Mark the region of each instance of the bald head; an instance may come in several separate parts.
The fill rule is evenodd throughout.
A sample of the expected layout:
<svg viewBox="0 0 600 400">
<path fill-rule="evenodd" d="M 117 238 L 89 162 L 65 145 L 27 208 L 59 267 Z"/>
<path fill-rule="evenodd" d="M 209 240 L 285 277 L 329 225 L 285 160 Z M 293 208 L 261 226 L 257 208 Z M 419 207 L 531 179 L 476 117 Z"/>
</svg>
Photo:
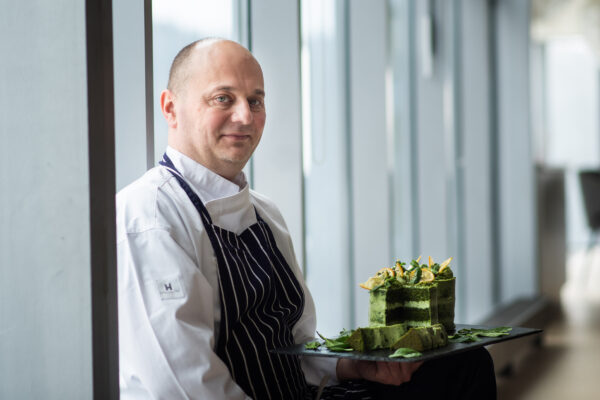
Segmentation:
<svg viewBox="0 0 600 400">
<path fill-rule="evenodd" d="M 258 144 L 262 135 L 266 116 L 264 100 L 265 96 L 263 75 L 259 64 L 247 49 L 235 42 L 222 39 L 205 39 L 191 44 L 182 49 L 175 59 L 171 69 L 168 88 L 161 93 L 161 109 L 167 121 L 169 128 L 168 142 L 170 146 L 227 179 L 233 179 L 243 168 Z"/>
<path fill-rule="evenodd" d="M 234 55 L 246 61 L 250 61 L 255 64 L 260 70 L 260 66 L 253 56 L 247 49 L 236 42 L 220 38 L 205 38 L 193 42 L 181 49 L 174 59 L 170 69 L 169 78 L 167 88 L 175 94 L 180 93 L 185 87 L 188 80 L 193 72 L 194 66 L 196 66 L 215 62 L 217 53 L 227 52 L 226 56 Z"/>
</svg>

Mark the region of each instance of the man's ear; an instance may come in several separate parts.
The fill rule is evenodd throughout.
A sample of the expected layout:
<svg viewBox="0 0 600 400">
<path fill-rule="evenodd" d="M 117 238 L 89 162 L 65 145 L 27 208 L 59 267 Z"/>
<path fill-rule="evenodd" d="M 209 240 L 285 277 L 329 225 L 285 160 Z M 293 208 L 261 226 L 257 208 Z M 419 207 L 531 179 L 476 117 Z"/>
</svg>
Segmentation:
<svg viewBox="0 0 600 400">
<path fill-rule="evenodd" d="M 177 120 L 175 110 L 175 96 L 170 90 L 166 89 L 161 92 L 160 101 L 161 109 L 164 116 L 168 124 L 169 128 L 177 128 Z"/>
</svg>

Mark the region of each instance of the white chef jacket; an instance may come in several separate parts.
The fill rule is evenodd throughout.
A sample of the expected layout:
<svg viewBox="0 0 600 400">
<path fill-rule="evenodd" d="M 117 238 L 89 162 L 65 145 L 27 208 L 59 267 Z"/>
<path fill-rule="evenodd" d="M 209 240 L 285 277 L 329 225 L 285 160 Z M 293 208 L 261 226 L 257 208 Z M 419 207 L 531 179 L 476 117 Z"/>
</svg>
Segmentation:
<svg viewBox="0 0 600 400">
<path fill-rule="evenodd" d="M 226 366 L 214 352 L 220 324 L 220 296 L 217 278 L 217 260 L 198 212 L 173 175 L 165 167 L 157 166 L 119 192 L 116 199 L 117 230 L 119 340 L 121 399 L 246 399 L 244 392 L 232 379 Z M 304 312 L 292 331 L 296 344 L 314 339 L 316 324 L 314 304 L 295 257 L 290 236 L 279 210 L 269 199 L 249 189 L 244 174 L 239 173 L 234 184 L 168 146 L 166 152 L 174 165 L 203 202 L 215 225 L 238 234 L 256 222 L 255 208 L 272 230 L 277 246 L 302 286 L 305 297 Z M 318 385 L 324 374 L 332 377 L 330 383 L 334 384 L 336 359 L 307 357 L 300 361 L 308 383 Z"/>
</svg>

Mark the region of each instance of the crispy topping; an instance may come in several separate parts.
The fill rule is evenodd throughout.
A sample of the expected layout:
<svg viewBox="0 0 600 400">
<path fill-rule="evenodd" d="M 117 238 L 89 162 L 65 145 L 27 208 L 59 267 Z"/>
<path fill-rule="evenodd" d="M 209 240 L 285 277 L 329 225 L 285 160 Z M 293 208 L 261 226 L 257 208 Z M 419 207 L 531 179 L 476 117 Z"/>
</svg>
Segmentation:
<svg viewBox="0 0 600 400">
<path fill-rule="evenodd" d="M 448 266 L 452 260 L 452 257 L 449 258 L 440 264 L 440 268 L 438 272 L 439 273 L 441 273 L 444 269 L 448 267 Z"/>
</svg>

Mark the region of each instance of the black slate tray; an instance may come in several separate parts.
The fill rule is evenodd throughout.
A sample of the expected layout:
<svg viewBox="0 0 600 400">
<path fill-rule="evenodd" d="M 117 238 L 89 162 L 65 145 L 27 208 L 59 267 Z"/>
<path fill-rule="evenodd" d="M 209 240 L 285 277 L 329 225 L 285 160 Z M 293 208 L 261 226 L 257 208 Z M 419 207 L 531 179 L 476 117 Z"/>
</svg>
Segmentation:
<svg viewBox="0 0 600 400">
<path fill-rule="evenodd" d="M 295 345 L 283 348 L 271 350 L 271 352 L 283 354 L 323 357 L 348 358 L 361 360 L 378 361 L 405 362 L 424 361 L 456 354 L 480 347 L 515 339 L 534 334 L 539 334 L 543 330 L 523 327 L 513 327 L 509 335 L 495 338 L 479 337 L 480 341 L 469 343 L 454 343 L 450 342 L 444 347 L 423 352 L 422 356 L 410 358 L 396 357 L 398 358 L 389 358 L 389 355 L 393 353 L 393 350 L 376 350 L 368 352 L 336 352 L 328 350 L 325 346 L 321 346 L 318 350 L 306 350 L 304 344 Z M 468 328 L 488 329 L 495 328 L 490 326 L 459 324 L 456 324 L 456 330 Z M 449 332 L 450 335 L 455 332 Z"/>
</svg>

